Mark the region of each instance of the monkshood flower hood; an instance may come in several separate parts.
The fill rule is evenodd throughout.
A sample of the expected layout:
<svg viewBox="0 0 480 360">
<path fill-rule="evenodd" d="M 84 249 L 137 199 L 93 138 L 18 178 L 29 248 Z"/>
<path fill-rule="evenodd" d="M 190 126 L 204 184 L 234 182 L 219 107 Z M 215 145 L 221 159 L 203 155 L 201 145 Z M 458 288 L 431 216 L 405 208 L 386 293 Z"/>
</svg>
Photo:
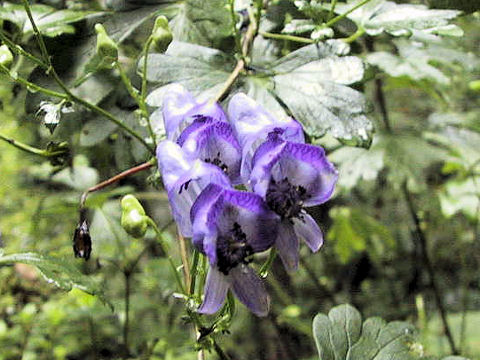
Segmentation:
<svg viewBox="0 0 480 360">
<path fill-rule="evenodd" d="M 198 312 L 212 314 L 219 310 L 225 299 L 228 289 L 232 290 L 236 297 L 254 313 L 258 316 L 264 316 L 268 313 L 269 305 L 269 298 L 262 281 L 255 272 L 248 265 L 254 253 L 264 251 L 273 246 L 277 233 L 279 217 L 267 208 L 262 198 L 256 194 L 224 188 L 218 185 L 212 184 L 204 189 L 197 199 L 191 210 L 191 217 L 193 233 L 193 244 L 208 257 L 210 265 L 205 287 L 205 298 Z"/>
<path fill-rule="evenodd" d="M 305 142 L 302 125 L 292 118 L 285 118 L 283 119 L 275 117 L 252 99 L 243 93 L 237 93 L 231 99 L 228 106 L 228 116 L 231 123 L 242 148 L 242 156 L 241 175 L 244 182 L 247 187 L 251 169 L 251 163 L 254 153 L 261 144 L 266 140 L 269 133 L 275 130 L 286 140 L 302 143 Z"/>
<path fill-rule="evenodd" d="M 159 167 L 172 211 L 172 215 L 176 222 L 182 235 L 186 237 L 192 237 L 192 228 L 190 220 L 190 211 L 193 204 L 202 190 L 210 184 L 218 184 L 226 187 L 230 187 L 230 181 L 225 173 L 218 167 L 212 164 L 206 163 L 198 159 L 194 160 L 188 157 L 179 145 L 166 139 L 158 144 L 156 153 Z"/>
<path fill-rule="evenodd" d="M 196 101 L 192 94 L 180 84 L 172 84 L 167 87 L 163 103 L 162 111 L 167 139 L 169 140 L 176 141 L 184 129 L 194 121 L 196 117 L 201 116 L 209 117 L 218 121 L 226 121 L 226 115 L 218 103 L 200 102 Z"/>
<path fill-rule="evenodd" d="M 250 183 L 252 190 L 266 200 L 268 207 L 282 218 L 276 244 L 279 254 L 287 270 L 295 270 L 298 266 L 298 256 L 299 238 L 303 239 L 313 252 L 317 252 L 323 243 L 323 234 L 314 219 L 303 208 L 322 204 L 330 198 L 334 190 L 338 175 L 333 165 L 327 160 L 323 148 L 284 140 L 280 131 L 274 131 L 268 134 L 268 139 L 257 149 L 252 160 L 252 170 L 250 178 Z"/>
</svg>

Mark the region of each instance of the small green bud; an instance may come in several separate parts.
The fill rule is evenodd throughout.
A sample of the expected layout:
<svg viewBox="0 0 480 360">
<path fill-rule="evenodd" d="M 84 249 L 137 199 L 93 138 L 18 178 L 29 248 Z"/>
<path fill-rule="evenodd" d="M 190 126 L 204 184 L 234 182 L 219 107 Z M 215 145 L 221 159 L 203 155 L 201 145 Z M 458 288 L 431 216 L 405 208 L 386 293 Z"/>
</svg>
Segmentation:
<svg viewBox="0 0 480 360">
<path fill-rule="evenodd" d="M 469 86 L 470 90 L 478 92 L 480 92 L 480 80 L 475 80 L 470 82 L 469 81 Z"/>
<path fill-rule="evenodd" d="M 156 18 L 154 27 L 152 31 L 152 37 L 154 49 L 159 52 L 164 52 L 172 41 L 173 37 L 172 33 L 169 27 L 168 19 L 163 15 Z"/>
<path fill-rule="evenodd" d="M 146 215 L 145 211 L 140 203 L 134 196 L 129 194 L 123 197 L 121 201 L 122 212 L 121 221 L 121 225 L 127 233 L 135 238 L 140 238 L 144 236 L 148 226 L 148 218 Z"/>
<path fill-rule="evenodd" d="M 102 24 L 95 24 L 95 30 L 97 34 L 97 42 L 96 49 L 97 53 L 102 59 L 106 68 L 110 67 L 111 69 L 118 58 L 118 47 L 116 43 L 109 37 L 105 29 Z"/>
<path fill-rule="evenodd" d="M 11 65 L 13 61 L 13 56 L 9 49 L 6 45 L 2 45 L 1 47 L 0 45 L 0 64 L 7 68 L 9 68 Z"/>
</svg>

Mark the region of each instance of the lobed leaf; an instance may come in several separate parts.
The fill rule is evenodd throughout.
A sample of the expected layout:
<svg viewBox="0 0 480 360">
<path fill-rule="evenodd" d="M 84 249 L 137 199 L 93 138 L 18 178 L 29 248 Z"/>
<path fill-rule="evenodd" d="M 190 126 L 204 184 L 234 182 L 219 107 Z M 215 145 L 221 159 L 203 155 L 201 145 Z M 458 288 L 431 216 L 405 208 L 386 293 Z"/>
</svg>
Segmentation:
<svg viewBox="0 0 480 360">
<path fill-rule="evenodd" d="M 424 5 L 402 4 L 397 4 L 391 1 L 379 0 L 373 0 L 348 14 L 347 17 L 354 22 L 360 28 L 365 29 L 366 33 L 373 36 L 386 32 L 394 36 L 402 36 L 409 35 L 414 30 L 428 30 L 432 31 L 449 24 L 449 21 L 457 17 L 461 13 L 456 10 L 433 10 Z M 359 0 L 348 0 L 346 4 L 338 3 L 335 8 L 335 13 L 340 14 L 344 14 L 359 3 Z M 324 5 L 325 9 L 329 9 L 329 5 Z"/>
</svg>

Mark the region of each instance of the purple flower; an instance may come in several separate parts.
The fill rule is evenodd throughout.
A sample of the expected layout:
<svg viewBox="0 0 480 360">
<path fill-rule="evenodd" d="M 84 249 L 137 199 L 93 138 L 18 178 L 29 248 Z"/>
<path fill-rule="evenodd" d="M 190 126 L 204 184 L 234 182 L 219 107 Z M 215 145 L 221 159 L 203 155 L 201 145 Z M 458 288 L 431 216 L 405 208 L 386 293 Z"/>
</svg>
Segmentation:
<svg viewBox="0 0 480 360">
<path fill-rule="evenodd" d="M 174 141 L 176 141 L 182 131 L 195 120 L 195 116 L 203 116 L 210 117 L 215 120 L 222 121 L 226 121 L 226 116 L 222 109 L 218 103 L 201 102 L 197 102 L 194 98 L 191 93 L 186 90 L 181 84 L 171 84 L 166 91 L 162 109 L 165 128 L 167 139 Z"/>
<path fill-rule="evenodd" d="M 280 256 L 287 270 L 295 270 L 298 266 L 298 251 L 299 243 L 298 238 L 302 238 L 315 253 L 323 243 L 322 232 L 312 217 L 305 212 L 304 208 L 321 204 L 328 200 L 332 195 L 337 180 L 338 174 L 333 165 L 328 161 L 322 148 L 310 145 L 296 143 L 284 140 L 277 133 L 270 133 L 267 141 L 258 148 L 252 160 L 251 185 L 254 192 L 264 198 L 269 208 L 282 218 L 276 242 L 276 246 Z"/>
<path fill-rule="evenodd" d="M 240 176 L 241 150 L 240 145 L 234 134 L 232 126 L 226 122 L 216 120 L 210 117 L 202 116 L 196 116 L 192 124 L 187 127 L 180 135 L 177 141 L 187 155 L 194 159 L 197 158 L 220 167 L 228 176 L 234 185 L 242 184 Z"/>
<path fill-rule="evenodd" d="M 237 93 L 231 99 L 228 106 L 228 116 L 235 130 L 238 139 L 243 150 L 242 153 L 241 176 L 245 183 L 248 181 L 252 167 L 251 161 L 256 150 L 267 138 L 268 134 L 273 131 L 277 132 L 283 139 L 300 143 L 305 143 L 302 125 L 295 120 L 291 118 L 278 119 L 271 114 L 249 97 L 243 93 Z"/>
<path fill-rule="evenodd" d="M 191 212 L 191 217 L 193 225 L 193 244 L 208 257 L 210 266 L 205 287 L 205 298 L 198 312 L 209 314 L 215 313 L 222 306 L 229 288 L 256 316 L 264 316 L 268 313 L 269 305 L 269 298 L 262 281 L 248 265 L 254 253 L 265 251 L 273 245 L 278 227 L 279 217 L 268 209 L 261 197 L 253 193 L 238 191 L 211 184 L 204 189 L 193 206 Z"/>
<path fill-rule="evenodd" d="M 187 156 L 179 145 L 166 139 L 158 144 L 156 153 L 159 167 L 172 210 L 172 214 L 183 236 L 188 237 L 192 237 L 192 227 L 190 219 L 190 210 L 197 197 L 207 185 L 211 183 L 221 185 L 225 187 L 230 187 L 230 181 L 224 172 L 218 167 L 214 165 L 206 163 L 198 159 L 192 160 Z"/>
</svg>

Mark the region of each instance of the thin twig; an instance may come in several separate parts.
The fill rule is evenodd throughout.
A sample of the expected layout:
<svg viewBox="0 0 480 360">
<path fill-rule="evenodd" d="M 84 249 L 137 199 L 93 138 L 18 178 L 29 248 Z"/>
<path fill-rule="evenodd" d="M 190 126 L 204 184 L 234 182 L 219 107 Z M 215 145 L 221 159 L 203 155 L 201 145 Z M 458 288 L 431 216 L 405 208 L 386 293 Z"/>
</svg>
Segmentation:
<svg viewBox="0 0 480 360">
<path fill-rule="evenodd" d="M 124 351 L 124 359 L 129 359 L 129 330 L 130 320 L 129 316 L 130 308 L 131 281 L 131 277 L 132 273 L 130 271 L 124 270 L 125 292 L 125 318 L 123 330 Z"/>
<path fill-rule="evenodd" d="M 279 34 L 267 32 L 261 32 L 259 33 L 262 37 L 266 38 L 270 38 L 278 40 L 284 40 L 302 43 L 308 44 L 312 44 L 317 42 L 318 41 L 308 38 L 291 35 L 285 34 Z"/>
<path fill-rule="evenodd" d="M 257 30 L 256 27 L 256 23 L 253 21 L 251 21 L 247 29 L 244 40 L 242 46 L 242 58 L 238 60 L 236 65 L 232 72 L 225 82 L 222 88 L 212 101 L 217 102 L 223 100 L 226 96 L 232 85 L 233 85 L 240 74 L 243 71 L 246 64 L 246 59 Z"/>
<path fill-rule="evenodd" d="M 363 0 L 356 5 L 351 8 L 344 13 L 340 15 L 339 15 L 325 23 L 325 27 L 329 27 L 341 20 L 354 11 L 364 5 L 371 1 L 372 0 Z"/>
<path fill-rule="evenodd" d="M 445 334 L 449 343 L 452 354 L 457 355 L 459 354 L 451 331 L 447 319 L 447 313 L 438 285 L 435 272 L 434 267 L 428 254 L 427 241 L 426 236 L 421 227 L 420 221 L 414 207 L 413 200 L 405 182 L 403 184 L 403 191 L 408 207 L 411 216 L 414 224 L 415 232 L 417 236 L 417 240 L 419 241 L 422 254 L 422 258 L 430 279 L 430 284 L 435 298 L 442 322 Z"/>
<path fill-rule="evenodd" d="M 64 98 L 82 105 L 87 108 L 105 117 L 111 121 L 138 140 L 153 154 L 155 153 L 155 149 L 144 140 L 142 136 L 122 122 L 122 121 L 109 112 L 73 94 L 63 81 L 61 79 L 54 68 L 41 33 L 38 28 L 33 18 L 28 0 L 23 0 L 24 7 L 30 22 L 44 61 L 48 67 L 46 72 L 52 76 L 55 81 L 65 93 Z"/>
<path fill-rule="evenodd" d="M 20 142 L 0 133 L 0 139 L 21 150 L 27 152 L 31 154 L 37 155 L 45 157 L 53 157 L 65 154 L 68 150 L 66 150 L 50 152 L 46 150 L 36 148 Z"/>
<path fill-rule="evenodd" d="M 102 189 L 126 177 L 130 176 L 134 174 L 150 168 L 155 164 L 155 158 L 149 161 L 129 169 L 122 172 L 96 185 L 91 187 L 84 192 L 81 197 L 80 204 L 80 208 L 84 208 L 85 203 L 89 193 L 97 191 Z"/>
</svg>

